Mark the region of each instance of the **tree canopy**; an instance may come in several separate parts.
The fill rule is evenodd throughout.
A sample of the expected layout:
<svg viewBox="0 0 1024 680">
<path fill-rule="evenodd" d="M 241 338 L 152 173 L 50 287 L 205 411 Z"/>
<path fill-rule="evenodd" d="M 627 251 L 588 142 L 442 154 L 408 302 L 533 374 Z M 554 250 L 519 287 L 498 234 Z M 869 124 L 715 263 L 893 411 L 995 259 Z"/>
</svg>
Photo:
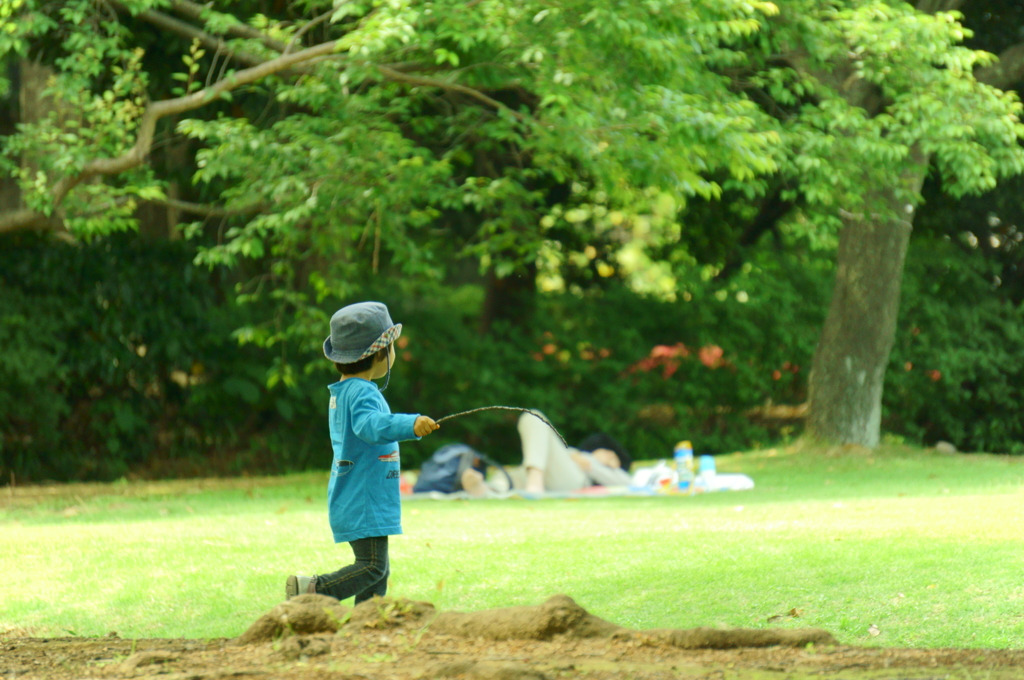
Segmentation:
<svg viewBox="0 0 1024 680">
<path fill-rule="evenodd" d="M 293 316 L 283 327 L 245 328 L 241 338 L 269 345 L 324 321 L 316 301 L 351 294 L 366 277 L 387 274 L 411 283 L 442 280 L 462 260 L 502 278 L 526 267 L 556 288 L 574 267 L 593 267 L 600 277 L 625 276 L 635 288 L 671 297 L 678 292 L 693 255 L 677 245 L 685 233 L 710 241 L 728 237 L 718 222 L 707 223 L 694 205 L 726 200 L 725 210 L 755 222 L 762 216 L 790 237 L 830 248 L 850 222 L 911 222 L 929 166 L 953 197 L 992 189 L 1001 178 L 1024 171 L 1019 100 L 1009 90 L 1021 65 L 963 45 L 969 35 L 954 0 L 921 0 L 918 5 L 886 0 L 650 0 L 632 3 L 481 0 L 194 3 L 188 0 L 76 0 L 55 4 L 29 0 L 0 0 L 0 59 L 38 59 L 52 68 L 49 112 L 3 140 L 4 168 L 18 179 L 23 207 L 0 216 L 0 231 L 42 227 L 80 238 L 137 227 L 139 202 L 161 203 L 200 218 L 183 229 L 200 244 L 198 262 L 234 266 L 254 258 L 261 273 L 244 295 L 273 295 Z M 182 199 L 169 194 L 169 176 L 152 162 L 158 152 L 174 147 L 185 150 L 191 183 Z"/>
<path fill-rule="evenodd" d="M 945 187 L 956 195 L 990 189 L 1001 175 L 1020 171 L 1015 97 L 978 83 L 973 70 L 993 64 L 992 56 L 960 46 L 966 34 L 955 13 L 927 15 L 904 3 L 879 2 L 717 2 L 650 2 L 614 7 L 592 2 L 540 3 L 476 2 L 294 3 L 302 18 L 271 17 L 236 2 L 233 14 L 183 1 L 48 4 L 8 0 L 2 53 L 43 56 L 56 67 L 51 115 L 5 141 L 9 169 L 19 175 L 26 209 L 3 218 L 7 229 L 56 216 L 76 235 L 129 227 L 137 200 L 162 198 L 165 184 L 148 165 L 157 126 L 175 125 L 175 131 L 199 141 L 195 177 L 221 209 L 249 215 L 211 258 L 221 261 L 264 254 L 270 242 L 294 251 L 298 223 L 336 244 L 359 242 L 367 223 L 380 214 L 384 248 L 395 260 L 420 268 L 434 245 L 424 234 L 441 213 L 472 211 L 478 226 L 467 240 L 481 251 L 535 253 L 553 219 L 599 231 L 634 223 L 624 216 L 653 212 L 652 191 L 684 209 L 688 197 L 715 198 L 734 188 L 750 200 L 782 185 L 786 198 L 802 200 L 806 219 L 825 235 L 838 210 L 857 211 L 869 184 L 889 182 L 914 148 L 935 159 Z M 139 22 L 193 41 L 182 55 L 156 44 L 164 74 L 147 69 Z M 554 212 L 551 188 L 560 184 L 575 188 Z M 885 111 L 866 112 L 857 99 L 867 91 Z M 265 102 L 265 116 L 245 111 Z M 215 105 L 241 99 L 243 106 Z"/>
</svg>

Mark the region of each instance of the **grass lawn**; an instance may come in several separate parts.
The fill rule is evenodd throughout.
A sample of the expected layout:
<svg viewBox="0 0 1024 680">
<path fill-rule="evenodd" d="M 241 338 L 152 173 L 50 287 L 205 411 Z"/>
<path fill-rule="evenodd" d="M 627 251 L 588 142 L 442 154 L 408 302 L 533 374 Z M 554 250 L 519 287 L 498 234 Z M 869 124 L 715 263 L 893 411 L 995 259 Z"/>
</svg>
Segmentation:
<svg viewBox="0 0 1024 680">
<path fill-rule="evenodd" d="M 889 445 L 878 450 L 793 448 L 720 456 L 718 470 L 746 472 L 756 480 L 754 491 L 675 497 L 529 501 L 409 502 L 403 506 L 405 536 L 392 538 L 392 595 L 431 601 L 440 608 L 466 610 L 540 602 L 553 593 L 567 593 L 597 616 L 634 628 L 713 626 L 814 626 L 828 629 L 843 643 L 856 645 L 1003 648 L 1024 646 L 1024 458 L 942 454 Z M 0 635 L 65 636 L 181 637 L 198 638 L 235 636 L 281 599 L 286 575 L 329 571 L 351 561 L 348 545 L 333 545 L 326 520 L 326 473 L 266 479 L 68 486 L 31 494 L 0 492 Z"/>
</svg>

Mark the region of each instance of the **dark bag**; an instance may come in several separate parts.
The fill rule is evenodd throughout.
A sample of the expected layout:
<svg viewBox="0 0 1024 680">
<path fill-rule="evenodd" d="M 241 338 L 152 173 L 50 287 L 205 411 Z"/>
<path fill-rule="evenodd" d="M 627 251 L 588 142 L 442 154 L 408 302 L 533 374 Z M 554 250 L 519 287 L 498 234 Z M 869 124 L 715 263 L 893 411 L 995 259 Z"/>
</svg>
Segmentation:
<svg viewBox="0 0 1024 680">
<path fill-rule="evenodd" d="M 501 465 L 465 444 L 455 443 L 446 445 L 437 450 L 428 461 L 423 464 L 417 481 L 413 489 L 413 493 L 436 491 L 444 493 L 452 493 L 462 490 L 461 476 L 467 469 L 474 468 L 486 476 L 486 465 L 492 465 L 503 473 L 508 480 L 510 490 L 512 486 L 511 479 Z"/>
</svg>

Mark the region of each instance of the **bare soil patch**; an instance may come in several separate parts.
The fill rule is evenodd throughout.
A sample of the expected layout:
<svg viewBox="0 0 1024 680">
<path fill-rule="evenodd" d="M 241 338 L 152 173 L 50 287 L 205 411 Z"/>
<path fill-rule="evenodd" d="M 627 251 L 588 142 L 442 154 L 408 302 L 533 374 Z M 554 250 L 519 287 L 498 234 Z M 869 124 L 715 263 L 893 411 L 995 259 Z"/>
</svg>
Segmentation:
<svg viewBox="0 0 1024 680">
<path fill-rule="evenodd" d="M 176 680 L 238 677 L 372 679 L 552 680 L 562 678 L 657 680 L 670 678 L 740 680 L 835 678 L 885 680 L 1000 680 L 1024 677 L 1024 650 L 961 650 L 871 649 L 843 646 L 821 629 L 748 629 L 629 630 L 593 616 L 563 594 L 535 607 L 514 607 L 476 612 L 439 612 L 429 603 L 383 598 L 349 609 L 328 596 L 304 595 L 264 613 L 240 638 L 201 641 L 181 639 L 60 638 L 0 637 L 0 679 L 50 678 L 54 679 L 156 677 Z"/>
</svg>

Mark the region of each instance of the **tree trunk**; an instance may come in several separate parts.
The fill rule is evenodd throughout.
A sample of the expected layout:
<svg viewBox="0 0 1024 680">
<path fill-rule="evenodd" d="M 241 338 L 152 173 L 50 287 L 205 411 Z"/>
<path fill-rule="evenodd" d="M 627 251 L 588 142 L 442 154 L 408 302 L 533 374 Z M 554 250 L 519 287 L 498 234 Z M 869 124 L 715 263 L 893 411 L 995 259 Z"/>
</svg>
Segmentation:
<svg viewBox="0 0 1024 680">
<path fill-rule="evenodd" d="M 883 384 L 896 329 L 903 269 L 912 227 L 913 208 L 898 193 L 897 186 L 877 189 L 867 204 L 883 212 L 860 215 L 843 213 L 844 227 L 840 233 L 835 286 L 830 306 L 813 359 L 809 381 L 808 434 L 824 440 L 874 447 L 879 443 Z M 927 168 L 916 164 L 903 172 L 903 196 L 918 193 Z"/>
</svg>

